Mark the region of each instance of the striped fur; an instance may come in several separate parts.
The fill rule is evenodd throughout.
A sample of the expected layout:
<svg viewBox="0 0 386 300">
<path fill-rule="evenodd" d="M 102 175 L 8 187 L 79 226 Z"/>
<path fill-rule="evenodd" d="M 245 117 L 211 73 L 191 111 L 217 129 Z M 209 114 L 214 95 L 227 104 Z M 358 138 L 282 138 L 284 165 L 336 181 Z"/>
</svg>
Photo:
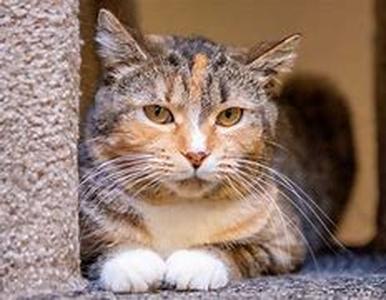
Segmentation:
<svg viewBox="0 0 386 300">
<path fill-rule="evenodd" d="M 85 130 L 85 137 L 80 146 L 81 186 L 81 203 L 80 207 L 82 258 L 84 272 L 91 278 L 98 278 L 106 262 L 120 253 L 137 249 L 149 249 L 166 261 L 166 267 L 176 251 L 186 249 L 205 251 L 223 263 L 229 273 L 218 282 L 204 283 L 191 278 L 198 286 L 180 285 L 181 289 L 218 287 L 227 278 L 233 279 L 294 271 L 303 261 L 308 246 L 315 250 L 330 237 L 331 225 L 322 218 L 331 217 L 335 222 L 343 204 L 335 211 L 330 204 L 334 202 L 334 187 L 326 180 L 336 165 L 330 161 L 335 149 L 322 150 L 320 161 L 312 161 L 310 143 L 323 143 L 315 131 L 311 141 L 292 131 L 297 121 L 294 113 L 286 114 L 288 104 L 274 98 L 274 84 L 280 75 L 289 71 L 293 64 L 300 35 L 294 35 L 278 43 L 266 43 L 248 50 L 228 47 L 214 43 L 204 38 L 187 38 L 167 36 L 149 36 L 138 38 L 126 29 L 108 11 L 101 11 L 99 18 L 97 40 L 104 69 L 104 78 L 96 94 L 94 107 L 90 110 Z M 168 108 L 174 114 L 174 123 L 165 125 L 153 124 L 143 113 L 142 106 L 155 104 Z M 228 128 L 216 125 L 216 118 L 220 112 L 229 107 L 242 107 L 244 111 L 241 122 Z M 184 155 L 192 151 L 209 153 L 202 164 L 195 172 Z M 314 245 L 307 244 L 308 235 L 306 222 L 317 222 L 319 217 L 323 226 L 317 226 L 317 234 L 313 236 Z M 347 180 L 346 190 L 340 193 L 339 203 L 344 203 L 352 178 L 342 173 L 335 180 Z M 303 189 L 314 198 L 313 190 L 321 188 L 321 197 L 313 200 L 303 193 Z M 150 288 L 151 284 L 132 288 L 127 287 L 127 291 Z M 297 182 L 298 186 L 278 173 L 282 171 Z M 351 144 L 345 149 L 350 165 Z M 304 156 L 309 158 L 308 166 L 303 164 Z M 171 277 L 166 269 L 165 281 Z M 317 177 L 308 170 L 320 172 Z M 212 261 L 210 255 L 201 261 Z M 314 205 L 325 209 L 322 213 Z M 319 188 L 319 180 L 325 186 Z"/>
</svg>

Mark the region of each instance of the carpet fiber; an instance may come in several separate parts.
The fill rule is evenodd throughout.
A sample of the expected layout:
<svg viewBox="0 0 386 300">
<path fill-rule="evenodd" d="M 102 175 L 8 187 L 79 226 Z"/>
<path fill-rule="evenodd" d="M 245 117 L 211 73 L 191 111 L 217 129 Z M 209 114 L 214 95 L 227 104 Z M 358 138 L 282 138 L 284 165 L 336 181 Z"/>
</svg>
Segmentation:
<svg viewBox="0 0 386 300">
<path fill-rule="evenodd" d="M 218 291 L 206 292 L 186 292 L 162 291 L 154 293 L 130 295 L 124 294 L 114 294 L 107 292 L 94 290 L 91 286 L 88 290 L 79 291 L 67 294 L 42 294 L 18 299 L 117 299 L 121 300 L 128 299 L 348 299 L 386 299 L 386 254 L 378 254 L 360 249 L 354 249 L 332 254 L 326 254 L 319 257 L 315 260 L 309 259 L 303 268 L 298 273 L 284 276 L 269 276 L 233 283 L 228 287 Z"/>
</svg>

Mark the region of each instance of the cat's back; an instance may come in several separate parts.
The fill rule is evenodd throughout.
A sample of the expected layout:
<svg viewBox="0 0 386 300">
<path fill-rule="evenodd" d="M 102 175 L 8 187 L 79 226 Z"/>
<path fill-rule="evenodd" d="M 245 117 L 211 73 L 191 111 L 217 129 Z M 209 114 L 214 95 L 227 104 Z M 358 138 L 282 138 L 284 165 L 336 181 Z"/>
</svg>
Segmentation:
<svg viewBox="0 0 386 300">
<path fill-rule="evenodd" d="M 298 214 L 303 219 L 304 229 L 307 233 L 308 239 L 317 249 L 322 244 L 326 245 L 326 240 L 330 240 L 334 227 L 332 223 L 338 222 L 349 199 L 355 175 L 355 155 L 350 114 L 345 98 L 328 80 L 314 76 L 299 75 L 291 79 L 285 84 L 278 104 L 281 117 L 277 128 L 278 140 L 286 150 L 277 150 L 276 163 L 283 173 L 289 175 L 299 187 L 296 193 L 289 192 L 299 208 L 302 212 Z M 302 188 L 305 193 L 300 192 Z"/>
</svg>

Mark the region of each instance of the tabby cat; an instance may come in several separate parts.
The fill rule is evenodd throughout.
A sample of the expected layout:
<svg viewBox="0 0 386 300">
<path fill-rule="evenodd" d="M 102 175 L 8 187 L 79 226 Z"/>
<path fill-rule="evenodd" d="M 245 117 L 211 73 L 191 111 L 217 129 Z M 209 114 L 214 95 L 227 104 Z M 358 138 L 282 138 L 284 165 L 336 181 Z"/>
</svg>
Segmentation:
<svg viewBox="0 0 386 300">
<path fill-rule="evenodd" d="M 225 287 L 231 280 L 268 274 L 279 274 L 296 270 L 307 255 L 330 243 L 334 224 L 341 213 L 348 196 L 353 176 L 353 153 L 348 115 L 340 97 L 323 97 L 323 92 L 312 91 L 300 96 L 290 83 L 279 96 L 275 89 L 280 76 L 290 71 L 296 56 L 295 52 L 301 38 L 297 33 L 277 43 L 262 43 L 250 49 L 223 46 L 203 38 L 190 38 L 151 35 L 139 36 L 126 28 L 107 10 L 100 10 L 96 38 L 103 69 L 103 76 L 95 97 L 95 104 L 89 112 L 83 140 L 80 145 L 80 204 L 81 250 L 83 270 L 88 277 L 100 283 L 103 288 L 117 292 L 143 292 L 164 286 L 181 290 L 205 290 Z"/>
</svg>

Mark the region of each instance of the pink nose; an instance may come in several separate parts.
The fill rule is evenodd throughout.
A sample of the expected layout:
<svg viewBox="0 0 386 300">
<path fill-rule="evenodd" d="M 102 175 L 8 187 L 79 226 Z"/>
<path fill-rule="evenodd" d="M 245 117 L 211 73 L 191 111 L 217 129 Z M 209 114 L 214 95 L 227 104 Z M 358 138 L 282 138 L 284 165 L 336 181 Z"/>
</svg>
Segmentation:
<svg viewBox="0 0 386 300">
<path fill-rule="evenodd" d="M 200 151 L 198 152 L 188 152 L 183 155 L 190 161 L 190 162 L 195 169 L 199 168 L 204 160 L 208 155 L 206 152 Z"/>
</svg>

